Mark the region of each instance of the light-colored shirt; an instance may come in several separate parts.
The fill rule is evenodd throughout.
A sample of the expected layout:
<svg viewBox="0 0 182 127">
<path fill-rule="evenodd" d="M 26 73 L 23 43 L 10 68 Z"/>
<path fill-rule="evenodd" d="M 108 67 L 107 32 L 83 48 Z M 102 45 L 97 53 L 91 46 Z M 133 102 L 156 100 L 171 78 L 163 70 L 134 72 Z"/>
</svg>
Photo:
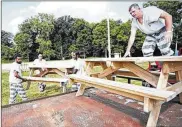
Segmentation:
<svg viewBox="0 0 182 127">
<path fill-rule="evenodd" d="M 86 74 L 84 69 L 85 67 L 85 63 L 82 59 L 78 58 L 75 62 L 75 66 L 74 69 L 78 69 L 77 73 L 75 74 L 81 75 L 85 75 Z"/>
<path fill-rule="evenodd" d="M 153 34 L 159 32 L 159 30 L 165 26 L 163 19 L 160 18 L 160 16 L 164 11 L 154 6 L 149 6 L 151 7 L 147 7 L 142 9 L 143 15 L 143 24 L 140 24 L 138 20 L 134 18 L 133 17 L 131 30 L 136 30 L 138 29 L 142 31 L 143 33 L 148 34 Z"/>
<path fill-rule="evenodd" d="M 21 75 L 22 77 L 21 68 L 21 64 L 19 64 L 15 62 L 13 62 L 10 70 L 9 81 L 11 83 L 21 83 L 22 81 L 22 80 L 14 76 L 14 72 L 16 71 L 20 77 Z"/>
<path fill-rule="evenodd" d="M 39 59 L 35 59 L 33 63 L 33 64 L 38 66 L 42 66 L 42 67 L 46 65 L 46 61 L 43 59 L 40 61 Z"/>
</svg>

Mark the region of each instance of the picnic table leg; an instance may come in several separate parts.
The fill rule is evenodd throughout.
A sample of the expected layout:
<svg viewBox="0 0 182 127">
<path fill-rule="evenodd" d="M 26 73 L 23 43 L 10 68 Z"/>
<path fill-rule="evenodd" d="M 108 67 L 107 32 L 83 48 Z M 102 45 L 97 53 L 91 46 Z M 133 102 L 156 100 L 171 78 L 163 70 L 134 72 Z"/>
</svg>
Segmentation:
<svg viewBox="0 0 182 127">
<path fill-rule="evenodd" d="M 28 90 L 30 88 L 31 82 L 32 81 L 27 81 L 27 85 L 26 90 Z M 29 75 L 29 77 L 33 76 L 33 74 L 35 70 L 36 69 L 31 69 Z"/>
<path fill-rule="evenodd" d="M 154 105 L 151 107 L 151 111 L 148 119 L 147 126 L 148 127 L 155 127 L 157 124 L 158 119 L 161 107 L 162 103 L 161 105 L 159 101 L 154 101 L 154 103 L 157 103 L 159 104 L 157 105 L 152 104 Z M 166 88 L 169 75 L 168 73 L 163 73 L 163 70 L 161 70 L 160 75 L 157 86 L 157 89 L 164 89 Z M 163 68 L 164 69 L 165 69 L 164 65 Z"/>
<path fill-rule="evenodd" d="M 150 113 L 147 124 L 147 127 L 155 127 L 157 124 L 158 119 L 161 107 L 161 105 L 156 106 L 158 107 L 153 107 L 153 108 Z"/>
<path fill-rule="evenodd" d="M 90 76 L 91 73 L 93 69 L 94 65 L 94 63 L 88 62 L 86 62 L 86 67 L 85 71 L 86 69 L 86 74 Z"/>
<path fill-rule="evenodd" d="M 84 91 L 86 87 L 86 85 L 82 84 L 81 85 L 76 94 L 76 96 L 80 96 L 83 95 Z"/>
<path fill-rule="evenodd" d="M 104 70 L 108 68 L 106 64 L 107 63 L 102 63 L 101 66 L 103 69 Z M 112 80 L 112 74 L 110 74 L 107 76 L 105 77 L 109 80 Z"/>
<path fill-rule="evenodd" d="M 63 88 L 63 93 L 66 93 L 67 89 L 67 82 L 60 82 L 60 86 Z"/>
<path fill-rule="evenodd" d="M 177 71 L 176 73 L 175 71 L 176 77 L 176 81 L 182 81 L 182 71 Z M 179 94 L 180 103 L 182 104 L 182 93 Z"/>
</svg>

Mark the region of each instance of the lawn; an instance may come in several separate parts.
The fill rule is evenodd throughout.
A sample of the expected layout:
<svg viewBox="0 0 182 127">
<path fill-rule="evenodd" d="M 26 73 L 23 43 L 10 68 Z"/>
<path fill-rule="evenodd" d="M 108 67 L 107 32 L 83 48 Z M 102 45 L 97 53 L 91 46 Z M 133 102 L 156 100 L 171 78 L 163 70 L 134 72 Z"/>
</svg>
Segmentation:
<svg viewBox="0 0 182 127">
<path fill-rule="evenodd" d="M 29 90 L 26 91 L 26 96 L 27 94 L 28 99 L 37 99 L 37 98 L 49 96 L 58 94 L 62 93 L 62 87 L 57 83 L 46 83 L 46 90 L 43 92 L 39 92 L 38 85 L 37 83 L 31 83 L 31 85 L 29 89 Z M 9 73 L 7 72 L 2 72 L 2 97 L 1 95 L 2 99 L 2 105 L 7 105 L 9 100 L 9 80 L 8 82 L 9 77 Z M 17 102 L 21 102 L 21 99 L 18 95 L 17 98 Z M 23 72 L 23 76 L 28 76 L 28 72 Z M 49 75 L 49 77 L 59 77 L 56 75 Z M 26 88 L 26 83 L 23 83 L 24 88 Z"/>
<path fill-rule="evenodd" d="M 61 94 L 62 92 L 62 87 L 59 86 L 61 85 L 54 83 L 46 83 L 46 88 L 44 92 L 39 92 L 38 86 L 37 83 L 31 83 L 31 85 L 29 89 L 26 94 L 27 94 L 28 99 L 36 99 L 42 97 L 50 96 L 52 95 Z M 8 82 L 9 76 L 9 72 L 2 72 L 2 97 L 1 95 L 2 99 L 2 105 L 6 105 L 8 104 L 9 94 L 9 80 Z M 93 72 L 98 72 L 102 71 L 102 68 L 100 67 L 94 67 Z M 117 81 L 123 82 L 127 83 L 127 79 L 120 78 L 116 78 Z M 141 85 L 141 81 L 136 81 L 132 80 L 131 84 Z M 137 65 L 141 66 L 146 69 L 148 67 L 148 63 L 142 63 L 144 64 L 139 64 Z M 28 76 L 29 72 L 23 72 L 23 76 Z M 48 75 L 48 77 L 60 77 L 57 75 Z M 21 99 L 18 95 L 17 100 L 17 102 L 21 102 Z M 26 83 L 23 83 L 24 88 L 26 88 Z M 69 88 L 71 87 L 69 86 L 68 86 Z"/>
</svg>

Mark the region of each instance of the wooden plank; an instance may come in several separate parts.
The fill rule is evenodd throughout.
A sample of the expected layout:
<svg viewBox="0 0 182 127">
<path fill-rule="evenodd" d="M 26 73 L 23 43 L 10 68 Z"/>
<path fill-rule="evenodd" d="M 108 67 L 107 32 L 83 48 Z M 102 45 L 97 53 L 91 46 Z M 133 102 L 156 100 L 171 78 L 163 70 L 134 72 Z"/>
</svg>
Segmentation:
<svg viewBox="0 0 182 127">
<path fill-rule="evenodd" d="M 86 87 L 86 85 L 82 83 L 81 84 L 81 85 L 76 94 L 76 96 L 80 96 L 83 95 L 84 91 Z"/>
<path fill-rule="evenodd" d="M 106 64 L 107 63 L 101 63 L 101 66 L 103 70 L 106 70 L 108 68 Z M 112 80 L 112 74 L 110 74 L 105 77 L 109 80 Z"/>
<path fill-rule="evenodd" d="M 148 107 L 149 111 L 151 108 L 151 110 L 147 123 L 147 127 L 152 127 L 150 126 L 154 127 L 153 126 L 155 127 L 157 124 L 158 119 L 162 103 L 160 104 L 161 103 L 157 100 L 156 100 L 152 102 L 149 102 L 147 103 L 153 103 L 153 102 L 156 103 L 160 103 L 157 105 L 153 105 L 152 107 Z M 157 86 L 157 90 L 163 90 L 164 88 L 164 91 L 167 85 L 168 77 L 169 76 L 168 73 L 164 73 L 163 70 L 160 72 L 160 75 Z M 174 91 L 174 96 L 175 98 L 176 94 Z M 163 68 L 164 70 L 166 66 L 163 66 Z M 168 101 L 172 99 L 171 97 Z"/>
<path fill-rule="evenodd" d="M 57 83 L 66 82 L 69 80 L 65 78 L 64 79 L 62 78 L 49 78 L 35 77 L 22 77 L 24 78 L 28 81 L 41 82 L 50 82 Z"/>
<path fill-rule="evenodd" d="M 63 77 L 65 77 L 65 73 L 56 68 L 53 68 L 52 71 L 53 71 L 59 75 Z"/>
<path fill-rule="evenodd" d="M 178 71 L 174 73 L 176 73 L 176 80 L 178 81 L 182 81 L 182 71 Z M 179 94 L 180 103 L 182 104 L 182 93 Z"/>
<path fill-rule="evenodd" d="M 86 61 L 93 62 L 98 62 L 109 61 L 113 61 L 128 62 L 148 62 L 163 61 L 182 61 L 182 56 L 160 56 L 156 57 L 134 57 L 118 58 L 102 58 L 88 59 L 84 60 Z"/>
<path fill-rule="evenodd" d="M 153 108 L 150 113 L 148 120 L 147 125 L 146 127 L 155 127 L 157 124 L 159 113 L 160 113 L 161 105 L 156 106 L 155 109 L 153 105 Z"/>
<path fill-rule="evenodd" d="M 132 94 L 126 92 L 120 91 L 114 89 L 110 89 L 110 88 L 97 85 L 98 86 L 94 86 L 96 88 L 100 89 L 113 93 L 126 97 L 130 98 L 143 102 L 144 101 L 144 97 Z M 81 82 L 81 83 L 86 85 L 88 86 L 92 86 L 94 85 L 91 83 L 86 83 L 79 80 L 74 80 L 74 82 Z"/>
<path fill-rule="evenodd" d="M 86 69 L 85 70 L 87 75 L 90 75 L 92 72 L 94 64 L 94 62 L 86 62 Z"/>
<path fill-rule="evenodd" d="M 152 110 L 155 100 L 154 100 L 144 97 L 144 111 L 146 112 L 150 112 Z"/>
<path fill-rule="evenodd" d="M 103 78 L 111 74 L 116 71 L 118 70 L 116 69 L 114 69 L 110 67 L 106 69 L 105 70 L 97 76 L 99 77 L 97 78 Z M 119 69 L 119 68 L 118 67 L 118 69 Z"/>
<path fill-rule="evenodd" d="M 90 76 L 93 77 L 99 77 L 97 76 L 101 73 L 91 73 Z"/>
<path fill-rule="evenodd" d="M 157 86 L 158 78 L 159 77 L 157 77 L 144 69 L 137 65 L 133 63 L 129 62 L 123 62 L 123 66 L 129 70 L 142 79 L 143 79 L 148 82 L 155 87 Z"/>
<path fill-rule="evenodd" d="M 121 76 L 125 76 L 138 77 L 138 76 L 133 73 L 129 71 L 127 71 L 117 70 L 117 71 L 113 73 L 113 74 Z"/>
<path fill-rule="evenodd" d="M 140 86 L 133 85 L 125 83 L 118 82 L 102 79 L 96 78 L 85 76 L 79 77 L 81 76 L 73 75 L 69 75 L 70 78 L 78 81 L 79 82 L 88 83 L 93 84 L 91 85 L 95 87 L 99 86 L 102 87 L 106 87 L 114 90 L 126 92 L 132 94 L 141 96 L 146 97 L 157 100 L 166 101 L 173 99 L 175 96 L 175 92 L 170 91 L 158 90 L 153 88 L 149 88 Z"/>
<path fill-rule="evenodd" d="M 31 82 L 29 81 L 27 81 L 27 85 L 26 90 L 28 90 L 30 88 Z M 33 74 L 35 70 L 36 69 L 31 69 L 30 72 L 29 77 L 33 76 Z"/>
<path fill-rule="evenodd" d="M 35 68 L 33 69 L 46 68 L 52 68 L 50 69 L 55 68 L 73 68 L 74 67 L 71 62 L 66 62 L 66 63 L 52 64 L 48 64 L 43 66 L 39 65 L 29 65 L 29 66 L 30 69 Z"/>
<path fill-rule="evenodd" d="M 182 91 L 182 81 L 177 83 L 176 83 L 166 88 L 165 89 L 169 91 L 173 91 L 176 92 L 176 95 L 180 94 Z"/>
<path fill-rule="evenodd" d="M 182 70 L 182 61 L 174 61 L 172 62 L 164 62 L 163 67 L 162 69 L 164 73 L 167 73 L 174 72 Z"/>
<path fill-rule="evenodd" d="M 49 71 L 53 70 L 51 69 L 47 69 L 43 71 L 40 71 L 40 74 L 34 76 L 37 77 L 43 77 L 49 73 Z"/>
<path fill-rule="evenodd" d="M 134 77 L 138 77 L 138 76 L 131 72 L 132 71 L 121 69 L 118 70 L 112 74 L 114 74 L 120 76 L 125 76 Z M 150 73 L 156 76 L 160 76 L 160 72 L 158 71 L 149 71 Z M 175 73 L 169 73 L 169 79 L 176 79 Z"/>
<path fill-rule="evenodd" d="M 168 73 L 163 73 L 163 69 L 160 73 L 159 81 L 158 82 L 157 89 L 165 89 L 166 88 L 169 75 Z"/>
</svg>

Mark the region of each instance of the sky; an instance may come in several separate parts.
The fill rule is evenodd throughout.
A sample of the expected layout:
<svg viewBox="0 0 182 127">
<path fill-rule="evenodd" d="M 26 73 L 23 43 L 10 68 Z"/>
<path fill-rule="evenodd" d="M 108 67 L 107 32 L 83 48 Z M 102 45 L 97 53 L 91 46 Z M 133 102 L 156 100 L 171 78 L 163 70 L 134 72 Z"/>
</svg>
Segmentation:
<svg viewBox="0 0 182 127">
<path fill-rule="evenodd" d="M 126 21 L 131 17 L 128 11 L 129 6 L 134 3 L 138 3 L 141 8 L 143 3 L 144 2 L 139 2 L 135 1 L 131 2 L 123 1 L 97 1 L 67 1 L 69 2 L 63 1 L 55 1 L 51 2 L 51 1 L 25 2 L 21 1 L 17 2 L 6 1 L 2 1 L 2 30 L 13 33 L 15 35 L 18 31 L 18 25 L 20 24 L 26 19 L 36 15 L 39 13 L 45 13 L 52 14 L 57 18 L 65 15 L 69 15 L 74 18 L 82 18 L 89 22 L 99 22 L 108 17 L 116 20 L 120 19 L 125 22 Z"/>
</svg>

